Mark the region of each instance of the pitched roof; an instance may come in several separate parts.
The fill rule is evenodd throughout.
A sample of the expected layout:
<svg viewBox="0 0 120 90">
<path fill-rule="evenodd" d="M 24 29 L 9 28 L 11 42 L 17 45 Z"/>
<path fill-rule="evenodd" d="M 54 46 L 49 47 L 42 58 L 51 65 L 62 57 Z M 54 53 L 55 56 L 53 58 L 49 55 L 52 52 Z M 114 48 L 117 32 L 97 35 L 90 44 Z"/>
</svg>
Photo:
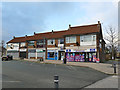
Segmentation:
<svg viewBox="0 0 120 90">
<path fill-rule="evenodd" d="M 61 38 L 67 35 L 71 35 L 82 34 L 86 34 L 100 32 L 99 26 L 98 25 L 100 24 L 91 24 L 93 25 L 88 25 L 80 26 L 70 27 L 70 29 L 68 30 L 57 31 L 53 31 L 53 33 L 51 32 L 40 33 L 36 33 L 35 35 L 24 37 L 17 37 L 13 39 L 6 43 L 19 42 L 24 42 L 28 40 L 35 40 L 47 38 L 47 39 L 56 38 Z"/>
</svg>

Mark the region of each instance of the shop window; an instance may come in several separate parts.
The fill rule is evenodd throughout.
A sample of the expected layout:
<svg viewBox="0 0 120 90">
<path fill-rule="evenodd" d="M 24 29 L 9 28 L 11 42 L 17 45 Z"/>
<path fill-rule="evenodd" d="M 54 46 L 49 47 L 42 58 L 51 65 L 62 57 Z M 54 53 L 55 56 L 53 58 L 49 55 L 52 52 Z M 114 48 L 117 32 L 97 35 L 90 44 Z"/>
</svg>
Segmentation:
<svg viewBox="0 0 120 90">
<path fill-rule="evenodd" d="M 76 43 L 76 36 L 69 36 L 71 37 L 66 37 L 66 43 Z"/>
<path fill-rule="evenodd" d="M 50 58 L 54 58 L 54 52 L 49 52 L 49 56 Z"/>
<path fill-rule="evenodd" d="M 37 43 L 37 48 L 43 48 L 45 45 L 45 41 L 43 40 L 38 40 Z"/>
<path fill-rule="evenodd" d="M 64 39 L 62 38 L 63 39 L 59 39 L 58 42 L 60 44 L 64 44 Z"/>
<path fill-rule="evenodd" d="M 51 40 L 47 40 L 47 44 L 50 45 L 54 45 L 55 43 L 55 39 L 49 39 Z"/>
<path fill-rule="evenodd" d="M 34 46 L 34 42 L 36 41 L 28 41 L 28 46 Z"/>
</svg>

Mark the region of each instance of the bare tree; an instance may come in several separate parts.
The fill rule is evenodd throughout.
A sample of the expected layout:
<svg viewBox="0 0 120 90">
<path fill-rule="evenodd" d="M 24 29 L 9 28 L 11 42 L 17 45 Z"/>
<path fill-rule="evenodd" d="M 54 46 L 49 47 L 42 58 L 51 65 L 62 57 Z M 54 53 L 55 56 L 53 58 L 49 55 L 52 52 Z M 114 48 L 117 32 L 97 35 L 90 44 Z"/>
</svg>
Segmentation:
<svg viewBox="0 0 120 90">
<path fill-rule="evenodd" d="M 115 48 L 118 44 L 118 37 L 117 30 L 111 26 L 108 26 L 108 28 L 105 28 L 106 32 L 106 35 L 104 39 L 107 41 L 107 46 L 111 47 L 110 50 L 111 48 L 112 55 L 112 59 L 115 59 L 115 56 L 114 58 L 116 48 Z"/>
</svg>

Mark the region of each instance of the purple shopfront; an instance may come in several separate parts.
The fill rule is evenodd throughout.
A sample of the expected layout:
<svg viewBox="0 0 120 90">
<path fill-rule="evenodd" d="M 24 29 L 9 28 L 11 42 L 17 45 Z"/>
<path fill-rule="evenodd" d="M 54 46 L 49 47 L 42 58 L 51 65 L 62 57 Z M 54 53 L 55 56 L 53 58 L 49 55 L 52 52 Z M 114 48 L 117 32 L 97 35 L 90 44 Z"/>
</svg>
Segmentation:
<svg viewBox="0 0 120 90">
<path fill-rule="evenodd" d="M 94 48 L 94 50 L 90 50 L 88 51 L 87 49 L 87 53 L 85 50 L 79 51 L 68 49 L 66 49 L 66 60 L 69 62 L 96 62 L 96 53 Z"/>
</svg>

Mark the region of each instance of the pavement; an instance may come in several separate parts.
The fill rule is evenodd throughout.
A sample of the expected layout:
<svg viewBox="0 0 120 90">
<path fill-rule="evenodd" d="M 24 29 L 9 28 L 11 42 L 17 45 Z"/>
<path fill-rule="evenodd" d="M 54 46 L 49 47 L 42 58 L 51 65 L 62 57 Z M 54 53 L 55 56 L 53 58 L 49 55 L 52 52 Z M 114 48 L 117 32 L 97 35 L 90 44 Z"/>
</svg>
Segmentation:
<svg viewBox="0 0 120 90">
<path fill-rule="evenodd" d="M 86 87 L 84 88 L 118 88 L 118 76 L 112 75 L 114 76 L 107 77 L 104 79 L 100 80 L 93 84 Z"/>
<path fill-rule="evenodd" d="M 114 67 L 113 69 L 112 64 L 106 63 L 100 63 L 86 62 L 67 62 L 66 66 L 67 65 L 77 66 L 86 67 L 87 67 L 97 70 L 106 74 L 114 75 Z M 43 63 L 56 64 L 63 64 L 63 61 L 59 60 L 45 60 L 42 62 L 39 63 Z M 32 62 L 36 61 L 35 62 L 39 60 L 29 59 L 23 59 L 26 61 L 34 61 Z M 116 75 L 118 75 L 118 64 L 116 64 L 116 68 L 117 66 L 116 70 L 116 72 L 117 70 Z"/>
<path fill-rule="evenodd" d="M 54 75 L 58 75 L 59 77 L 59 88 L 83 88 L 94 83 L 107 77 L 111 76 L 93 69 L 85 67 L 78 67 L 70 65 L 60 65 L 44 63 L 43 64 L 41 63 L 31 62 L 19 60 L 13 60 L 11 61 L 3 61 L 2 64 L 2 70 L 3 68 L 2 77 L 2 84 L 3 88 L 54 88 Z"/>
</svg>

